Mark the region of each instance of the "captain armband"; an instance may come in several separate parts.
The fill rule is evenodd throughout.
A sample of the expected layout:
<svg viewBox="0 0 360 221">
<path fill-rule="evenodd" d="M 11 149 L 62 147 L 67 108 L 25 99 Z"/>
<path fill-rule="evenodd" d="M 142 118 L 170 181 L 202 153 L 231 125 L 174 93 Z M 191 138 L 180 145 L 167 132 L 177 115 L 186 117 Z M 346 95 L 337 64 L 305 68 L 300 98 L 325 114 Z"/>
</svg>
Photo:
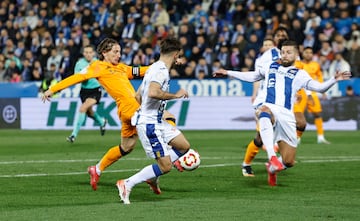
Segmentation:
<svg viewBox="0 0 360 221">
<path fill-rule="evenodd" d="M 140 78 L 140 66 L 133 66 L 132 69 L 132 74 L 135 80 L 135 78 Z"/>
</svg>

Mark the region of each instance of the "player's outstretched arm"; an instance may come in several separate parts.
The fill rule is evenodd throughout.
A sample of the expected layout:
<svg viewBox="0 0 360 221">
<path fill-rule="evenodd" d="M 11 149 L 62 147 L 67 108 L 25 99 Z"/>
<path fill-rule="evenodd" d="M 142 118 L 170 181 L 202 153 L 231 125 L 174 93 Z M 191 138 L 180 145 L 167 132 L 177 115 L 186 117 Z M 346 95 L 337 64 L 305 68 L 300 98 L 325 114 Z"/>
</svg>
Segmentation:
<svg viewBox="0 0 360 221">
<path fill-rule="evenodd" d="M 254 71 L 244 72 L 227 70 L 223 69 L 220 69 L 213 72 L 213 77 L 231 76 L 232 77 L 242 80 L 242 81 L 253 82 L 261 80 L 263 78 L 258 71 Z"/>
<path fill-rule="evenodd" d="M 306 89 L 318 92 L 323 93 L 325 92 L 337 82 L 339 81 L 346 80 L 350 79 L 351 75 L 351 72 L 349 71 L 342 71 L 344 72 L 337 71 L 335 75 L 333 77 L 326 81 L 322 83 L 319 82 L 315 80 L 310 80 L 306 86 Z"/>
</svg>

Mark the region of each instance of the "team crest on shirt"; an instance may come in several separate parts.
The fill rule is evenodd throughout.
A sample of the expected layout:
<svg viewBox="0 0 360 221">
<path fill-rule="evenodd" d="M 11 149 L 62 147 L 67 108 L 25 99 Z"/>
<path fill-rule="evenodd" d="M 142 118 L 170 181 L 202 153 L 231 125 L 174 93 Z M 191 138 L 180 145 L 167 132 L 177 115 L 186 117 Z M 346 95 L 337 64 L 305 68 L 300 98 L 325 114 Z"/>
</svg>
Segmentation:
<svg viewBox="0 0 360 221">
<path fill-rule="evenodd" d="M 285 76 L 291 79 L 295 78 L 295 76 L 298 71 L 298 69 L 289 69 L 285 74 Z"/>
</svg>

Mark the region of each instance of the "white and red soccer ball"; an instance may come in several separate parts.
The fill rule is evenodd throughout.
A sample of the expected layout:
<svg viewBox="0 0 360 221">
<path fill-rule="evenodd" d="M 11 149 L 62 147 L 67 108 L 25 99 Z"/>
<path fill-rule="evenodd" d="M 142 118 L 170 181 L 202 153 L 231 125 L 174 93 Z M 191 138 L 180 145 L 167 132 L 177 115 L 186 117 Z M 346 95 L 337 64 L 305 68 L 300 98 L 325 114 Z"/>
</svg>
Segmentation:
<svg viewBox="0 0 360 221">
<path fill-rule="evenodd" d="M 199 167 L 201 160 L 200 161 L 200 156 L 198 152 L 192 149 L 189 149 L 187 153 L 182 156 L 178 159 L 180 163 L 181 167 L 182 167 L 187 171 L 191 171 Z"/>
</svg>

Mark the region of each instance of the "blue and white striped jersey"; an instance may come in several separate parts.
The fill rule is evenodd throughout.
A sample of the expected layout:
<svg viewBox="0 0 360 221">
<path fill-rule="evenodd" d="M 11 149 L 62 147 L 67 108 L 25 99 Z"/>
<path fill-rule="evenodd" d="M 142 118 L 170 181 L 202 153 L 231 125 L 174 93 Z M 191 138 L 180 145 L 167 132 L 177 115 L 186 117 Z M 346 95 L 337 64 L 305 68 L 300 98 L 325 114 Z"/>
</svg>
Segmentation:
<svg viewBox="0 0 360 221">
<path fill-rule="evenodd" d="M 274 62 L 280 59 L 281 58 L 280 51 L 281 50 L 276 47 L 274 47 L 272 48 L 267 50 L 259 57 L 255 60 L 255 70 L 257 70 L 264 67 L 262 66 L 266 64 L 267 64 L 272 61 Z"/>
<path fill-rule="evenodd" d="M 297 91 L 302 88 L 306 88 L 308 84 L 312 79 L 306 71 L 297 68 L 293 66 L 287 67 L 282 66 L 276 62 L 271 62 L 266 64 L 257 71 L 264 78 L 263 87 L 259 91 L 259 95 L 258 97 L 262 99 L 257 101 L 260 103 L 270 103 L 275 104 L 279 106 L 285 107 L 287 109 L 292 110 L 295 100 Z"/>
<path fill-rule="evenodd" d="M 142 83 L 140 86 L 140 92 L 142 101 L 138 114 L 139 114 L 137 124 L 141 124 L 143 123 L 150 124 L 161 123 L 163 112 L 165 108 L 167 101 L 165 100 L 154 99 L 149 97 L 148 94 L 149 90 L 149 86 L 151 82 L 156 82 L 160 84 L 163 91 L 169 91 L 169 84 L 170 78 L 168 69 L 163 61 L 157 61 L 150 66 L 145 75 Z"/>
<path fill-rule="evenodd" d="M 274 47 L 267 50 L 259 57 L 255 60 L 255 71 L 260 69 L 265 67 L 263 66 L 269 64 L 269 62 L 273 62 L 277 61 L 281 58 L 280 51 L 281 50 L 276 47 Z M 256 107 L 261 103 L 264 98 L 259 94 L 259 91 L 258 91 L 255 99 L 253 102 L 253 106 Z M 263 81 L 261 81 L 260 86 L 258 90 L 261 90 L 262 87 L 263 89 Z"/>
</svg>

